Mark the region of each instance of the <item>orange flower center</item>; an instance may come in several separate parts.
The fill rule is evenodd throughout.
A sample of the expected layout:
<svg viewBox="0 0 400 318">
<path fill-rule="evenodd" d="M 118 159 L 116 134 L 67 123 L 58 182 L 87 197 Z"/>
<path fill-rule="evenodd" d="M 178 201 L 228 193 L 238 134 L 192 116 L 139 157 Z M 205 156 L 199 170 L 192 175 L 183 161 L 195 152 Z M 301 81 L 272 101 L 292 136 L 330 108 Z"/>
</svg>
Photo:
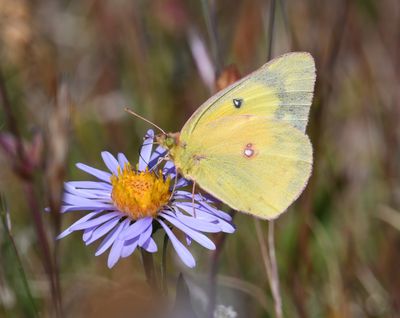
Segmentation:
<svg viewBox="0 0 400 318">
<path fill-rule="evenodd" d="M 119 210 L 125 213 L 135 220 L 145 217 L 155 217 L 160 209 L 168 203 L 171 193 L 169 189 L 170 183 L 170 178 L 164 179 L 160 170 L 159 176 L 154 173 L 147 170 L 142 172 L 139 172 L 133 169 L 130 164 L 126 164 L 123 169 L 118 168 L 118 175 L 111 175 L 112 191 L 111 196 L 114 204 Z"/>
</svg>

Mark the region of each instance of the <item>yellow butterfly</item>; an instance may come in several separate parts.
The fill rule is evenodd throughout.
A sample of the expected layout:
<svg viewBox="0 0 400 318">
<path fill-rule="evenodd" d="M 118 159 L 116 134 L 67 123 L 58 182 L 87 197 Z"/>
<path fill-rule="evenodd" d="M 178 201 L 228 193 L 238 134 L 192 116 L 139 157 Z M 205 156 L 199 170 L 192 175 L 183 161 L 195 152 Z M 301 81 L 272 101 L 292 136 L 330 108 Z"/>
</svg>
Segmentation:
<svg viewBox="0 0 400 318">
<path fill-rule="evenodd" d="M 179 133 L 172 133 L 157 136 L 158 142 L 169 150 L 169 156 L 174 162 L 180 173 L 186 178 L 192 180 L 202 188 L 232 208 L 265 219 L 273 219 L 286 210 L 291 203 L 300 195 L 308 181 L 312 168 L 312 146 L 305 132 L 316 78 L 314 60 L 309 53 L 298 52 L 286 54 L 272 60 L 254 72 L 219 92 L 206 101 L 190 118 Z"/>
</svg>

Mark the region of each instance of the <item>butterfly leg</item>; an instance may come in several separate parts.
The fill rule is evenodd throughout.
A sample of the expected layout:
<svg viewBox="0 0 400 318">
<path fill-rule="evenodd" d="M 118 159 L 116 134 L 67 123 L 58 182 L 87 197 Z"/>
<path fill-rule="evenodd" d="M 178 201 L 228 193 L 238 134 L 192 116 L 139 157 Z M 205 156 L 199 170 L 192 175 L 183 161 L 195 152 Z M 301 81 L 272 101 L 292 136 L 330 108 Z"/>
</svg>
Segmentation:
<svg viewBox="0 0 400 318">
<path fill-rule="evenodd" d="M 193 181 L 192 194 L 192 198 L 193 214 L 196 219 L 196 211 L 194 203 L 195 199 L 195 193 L 196 181 Z"/>
<path fill-rule="evenodd" d="M 176 167 L 175 168 L 175 176 L 174 180 L 175 179 L 173 188 L 170 196 L 169 201 L 171 200 L 174 194 L 176 189 L 176 185 L 178 180 L 178 173 Z"/>
</svg>

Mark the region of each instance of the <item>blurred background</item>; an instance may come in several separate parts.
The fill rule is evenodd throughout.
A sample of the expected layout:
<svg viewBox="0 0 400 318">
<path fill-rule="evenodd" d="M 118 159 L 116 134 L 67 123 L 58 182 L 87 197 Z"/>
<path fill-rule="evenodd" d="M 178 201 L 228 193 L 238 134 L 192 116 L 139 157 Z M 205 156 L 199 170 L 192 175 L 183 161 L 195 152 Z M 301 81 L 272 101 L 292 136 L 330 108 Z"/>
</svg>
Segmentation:
<svg viewBox="0 0 400 318">
<path fill-rule="evenodd" d="M 119 262 L 111 271 L 106 267 L 106 256 L 94 257 L 95 246 L 85 247 L 78 232 L 57 243 L 54 236 L 84 213 L 76 212 L 61 216 L 57 213 L 43 213 L 46 206 L 58 211 L 63 180 L 84 180 L 88 177 L 74 166 L 78 161 L 103 169 L 100 151 L 124 152 L 133 163 L 137 160 L 140 143 L 148 125 L 124 112 L 125 105 L 169 131 L 179 131 L 192 112 L 215 91 L 218 76 L 244 75 L 264 64 L 269 58 L 291 51 L 308 51 L 314 56 L 317 66 L 317 82 L 308 131 L 314 147 L 314 168 L 312 177 L 303 195 L 276 223 L 276 249 L 285 317 L 399 317 L 400 307 L 400 70 L 400 2 L 396 0 L 244 0 L 238 1 L 130 0 L 0 0 L 0 190 L 2 197 L 0 236 L 0 317 L 140 317 L 147 307 L 158 305 L 147 287 L 139 253 Z M 208 305 L 208 286 L 213 270 L 218 269 L 215 304 L 226 306 L 226 317 L 248 317 L 274 317 L 273 303 L 252 216 L 235 214 L 236 234 L 213 238 L 222 245 L 219 256 L 192 245 L 198 265 L 193 271 L 183 267 L 171 249 L 168 258 L 170 295 L 173 300 L 178 273 L 183 271 L 190 288 L 193 305 L 201 318 Z M 156 253 L 155 262 L 160 263 L 162 254 Z"/>
</svg>

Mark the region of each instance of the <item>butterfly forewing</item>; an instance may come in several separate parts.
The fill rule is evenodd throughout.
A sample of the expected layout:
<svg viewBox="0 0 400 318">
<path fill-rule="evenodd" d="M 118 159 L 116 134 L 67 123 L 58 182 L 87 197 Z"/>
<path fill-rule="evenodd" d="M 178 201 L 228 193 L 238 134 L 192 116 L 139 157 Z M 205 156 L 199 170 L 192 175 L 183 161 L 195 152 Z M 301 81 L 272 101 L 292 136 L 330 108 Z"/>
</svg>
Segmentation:
<svg viewBox="0 0 400 318">
<path fill-rule="evenodd" d="M 190 135 L 196 127 L 225 116 L 234 115 L 240 115 L 244 114 L 262 116 L 286 122 L 299 129 L 304 132 L 307 124 L 309 111 L 313 95 L 315 79 L 315 64 L 312 56 L 308 53 L 289 53 L 282 56 L 271 61 L 256 71 L 214 95 L 201 106 L 192 116 L 187 122 L 181 132 L 183 138 Z"/>
</svg>

